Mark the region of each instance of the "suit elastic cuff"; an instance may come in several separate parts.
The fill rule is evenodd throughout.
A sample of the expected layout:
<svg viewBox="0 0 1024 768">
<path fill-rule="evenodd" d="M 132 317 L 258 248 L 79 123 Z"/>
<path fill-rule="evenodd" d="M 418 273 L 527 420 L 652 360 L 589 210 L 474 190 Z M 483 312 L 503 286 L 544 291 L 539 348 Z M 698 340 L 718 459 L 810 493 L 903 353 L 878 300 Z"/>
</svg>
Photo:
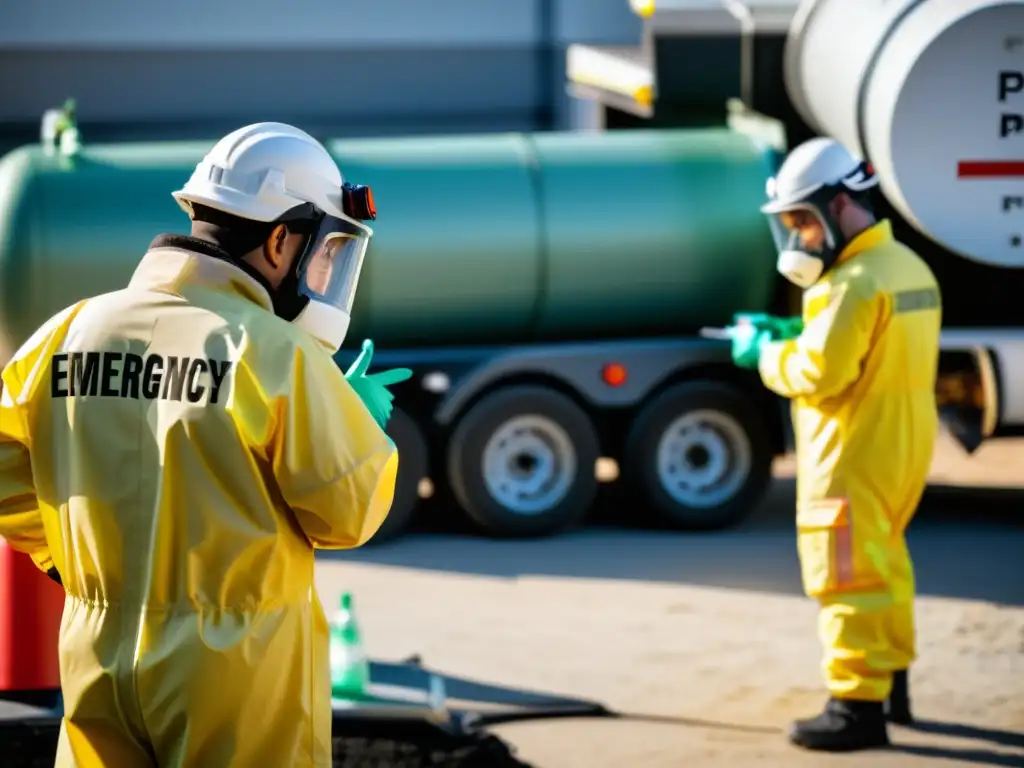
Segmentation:
<svg viewBox="0 0 1024 768">
<path fill-rule="evenodd" d="M 758 364 L 758 370 L 762 379 L 769 387 L 780 378 L 783 358 L 787 342 L 783 341 L 770 341 L 762 344 Z"/>
<path fill-rule="evenodd" d="M 45 573 L 51 569 L 55 568 L 55 564 L 52 558 L 48 552 L 43 552 L 45 553 L 33 554 L 31 557 L 36 567 Z"/>
</svg>

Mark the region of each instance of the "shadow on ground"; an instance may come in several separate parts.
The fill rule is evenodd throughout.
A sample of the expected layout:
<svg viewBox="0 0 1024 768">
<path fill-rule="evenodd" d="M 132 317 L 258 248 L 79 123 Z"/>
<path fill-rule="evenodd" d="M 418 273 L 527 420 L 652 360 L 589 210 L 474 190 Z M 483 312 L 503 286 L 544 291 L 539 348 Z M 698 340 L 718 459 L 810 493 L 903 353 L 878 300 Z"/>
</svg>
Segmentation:
<svg viewBox="0 0 1024 768">
<path fill-rule="evenodd" d="M 998 747 L 1024 750 L 1024 734 L 1003 730 L 936 721 L 919 721 L 905 732 L 942 736 L 962 740 L 977 741 L 979 746 L 967 747 L 926 744 L 900 744 L 901 733 L 897 732 L 894 736 L 893 750 L 903 754 L 935 759 L 959 761 L 988 766 L 1024 766 L 1024 752 L 1008 752 L 985 747 L 985 744 Z"/>
<path fill-rule="evenodd" d="M 982 727 L 941 721 L 923 720 L 917 720 L 911 730 L 916 732 L 962 739 L 969 739 L 1006 747 L 1014 747 L 1024 749 L 1024 732 L 1015 732 L 999 729 Z"/>
<path fill-rule="evenodd" d="M 510 578 L 533 575 L 578 578 L 655 581 L 793 594 L 801 594 L 794 538 L 792 480 L 779 479 L 760 508 L 739 529 L 707 533 L 684 533 L 650 530 L 606 521 L 629 519 L 628 503 L 609 492 L 597 513 L 598 523 L 561 536 L 534 541 L 499 541 L 480 538 L 460 532 L 417 531 L 398 540 L 345 553 L 320 553 L 326 559 Z M 987 601 L 1024 607 L 1024 491 L 1017 489 L 965 489 L 936 485 L 930 488 L 909 534 L 920 594 Z"/>
</svg>

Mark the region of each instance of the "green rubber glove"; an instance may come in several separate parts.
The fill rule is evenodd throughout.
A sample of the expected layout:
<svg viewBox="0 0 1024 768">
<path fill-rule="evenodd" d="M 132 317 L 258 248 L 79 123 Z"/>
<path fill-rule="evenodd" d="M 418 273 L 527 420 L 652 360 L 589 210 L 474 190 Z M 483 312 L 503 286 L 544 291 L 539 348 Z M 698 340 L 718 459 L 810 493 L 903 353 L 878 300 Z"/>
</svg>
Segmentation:
<svg viewBox="0 0 1024 768">
<path fill-rule="evenodd" d="M 773 333 L 773 340 L 788 340 L 798 337 L 803 332 L 804 326 L 802 317 L 795 316 L 786 318 L 777 318 L 778 322 L 777 333 Z"/>
<path fill-rule="evenodd" d="M 399 368 L 368 375 L 366 373 L 372 359 L 374 348 L 373 340 L 365 339 L 362 345 L 362 351 L 345 375 L 347 380 L 379 426 L 385 428 L 393 410 L 394 395 L 388 390 L 389 386 L 408 380 L 412 375 L 412 370 L 407 368 Z"/>
<path fill-rule="evenodd" d="M 745 323 L 750 323 L 760 330 L 767 331 L 773 341 L 786 340 L 799 336 L 803 329 L 803 319 L 797 316 L 791 317 L 779 317 L 764 313 L 736 313 L 734 317 L 734 328 Z"/>
<path fill-rule="evenodd" d="M 754 323 L 744 321 L 728 328 L 732 342 L 731 356 L 734 363 L 739 368 L 755 369 L 758 367 L 762 346 L 772 340 L 770 332 Z"/>
</svg>

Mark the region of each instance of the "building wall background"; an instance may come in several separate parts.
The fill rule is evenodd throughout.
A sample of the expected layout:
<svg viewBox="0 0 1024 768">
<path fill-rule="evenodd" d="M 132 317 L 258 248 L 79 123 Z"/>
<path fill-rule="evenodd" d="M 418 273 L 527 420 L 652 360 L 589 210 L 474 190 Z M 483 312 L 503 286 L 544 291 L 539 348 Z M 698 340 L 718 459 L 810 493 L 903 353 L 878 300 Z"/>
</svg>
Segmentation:
<svg viewBox="0 0 1024 768">
<path fill-rule="evenodd" d="M 296 123 L 320 136 L 381 135 L 564 128 L 570 124 L 572 107 L 564 85 L 565 48 L 572 42 L 636 45 L 641 25 L 624 0 L 293 0 L 287 7 L 276 0 L 178 0 L 172 3 L 141 3 L 130 0 L 91 0 L 86 4 L 64 0 L 0 3 L 0 130 L 9 138 L 35 139 L 41 113 L 72 95 L 78 100 L 79 117 L 86 139 L 208 137 L 253 120 L 282 120 Z"/>
</svg>

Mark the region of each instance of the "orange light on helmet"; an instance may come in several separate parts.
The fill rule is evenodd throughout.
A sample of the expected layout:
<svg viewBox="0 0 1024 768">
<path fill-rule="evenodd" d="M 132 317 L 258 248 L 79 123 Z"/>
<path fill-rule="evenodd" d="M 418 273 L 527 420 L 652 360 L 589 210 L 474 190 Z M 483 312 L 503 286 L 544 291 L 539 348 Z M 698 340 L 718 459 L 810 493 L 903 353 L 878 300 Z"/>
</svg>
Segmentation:
<svg viewBox="0 0 1024 768">
<path fill-rule="evenodd" d="M 366 204 L 368 211 L 370 220 L 376 220 L 377 212 L 371 186 L 366 186 Z"/>
<path fill-rule="evenodd" d="M 611 387 L 618 387 L 623 385 L 627 382 L 628 374 L 626 367 L 622 364 L 613 362 L 603 366 L 601 373 L 601 377 L 605 384 Z"/>
</svg>

